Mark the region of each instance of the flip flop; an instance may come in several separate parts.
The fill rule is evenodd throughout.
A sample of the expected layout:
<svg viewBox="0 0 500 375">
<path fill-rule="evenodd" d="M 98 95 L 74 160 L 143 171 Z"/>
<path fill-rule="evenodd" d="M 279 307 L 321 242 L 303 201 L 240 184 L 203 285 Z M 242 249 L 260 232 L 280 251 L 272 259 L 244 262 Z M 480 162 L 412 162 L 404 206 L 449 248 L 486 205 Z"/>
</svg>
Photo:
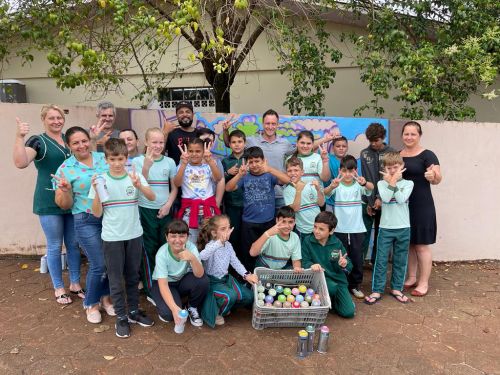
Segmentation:
<svg viewBox="0 0 500 375">
<path fill-rule="evenodd" d="M 77 295 L 79 298 L 84 299 L 85 299 L 85 296 L 86 290 L 82 288 L 76 291 L 70 290 L 70 293 L 73 294 Z"/>
<path fill-rule="evenodd" d="M 412 296 L 419 297 L 425 297 L 423 296 L 427 295 L 428 291 L 424 292 L 426 293 L 422 292 L 418 291 L 419 290 L 414 289 L 411 293 Z"/>
<path fill-rule="evenodd" d="M 56 298 L 56 302 L 62 305 L 67 305 L 72 303 L 73 302 L 71 298 L 68 294 L 65 293 L 55 297 Z M 64 301 L 65 299 L 70 302 L 66 302 Z"/>
<path fill-rule="evenodd" d="M 392 292 L 389 294 L 399 302 L 403 304 L 405 304 L 409 302 L 410 301 L 409 298 L 402 293 L 401 294 L 393 293 Z M 406 301 L 402 299 L 405 298 L 406 298 Z"/>
<path fill-rule="evenodd" d="M 364 303 L 368 305 L 373 305 L 380 301 L 382 299 L 382 295 L 378 296 L 373 296 L 372 295 L 365 297 L 364 302 Z M 369 300 L 373 300 L 374 301 L 369 301 Z"/>
</svg>

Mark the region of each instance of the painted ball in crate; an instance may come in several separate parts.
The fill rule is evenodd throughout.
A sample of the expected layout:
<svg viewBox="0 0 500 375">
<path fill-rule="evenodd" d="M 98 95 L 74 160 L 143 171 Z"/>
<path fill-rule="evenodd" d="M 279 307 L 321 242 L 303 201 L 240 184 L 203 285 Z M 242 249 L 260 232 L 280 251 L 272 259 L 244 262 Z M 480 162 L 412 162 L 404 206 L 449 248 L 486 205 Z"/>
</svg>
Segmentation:
<svg viewBox="0 0 500 375">
<path fill-rule="evenodd" d="M 285 295 L 281 294 L 277 296 L 278 301 L 279 301 L 283 303 L 286 302 L 287 298 Z"/>
<path fill-rule="evenodd" d="M 300 303 L 296 301 L 292 303 L 292 307 L 295 308 L 300 308 Z"/>
<path fill-rule="evenodd" d="M 258 293 L 257 298 L 259 300 L 263 300 L 265 299 L 265 295 L 262 291 L 261 293 Z"/>
<path fill-rule="evenodd" d="M 320 295 L 318 294 L 314 294 L 313 299 L 313 300 L 317 299 L 318 301 L 320 299 Z"/>
<path fill-rule="evenodd" d="M 265 305 L 263 300 L 257 300 L 256 303 L 257 306 L 262 307 Z"/>
<path fill-rule="evenodd" d="M 290 308 L 292 307 L 292 303 L 288 301 L 287 301 L 283 303 L 283 308 Z"/>
<path fill-rule="evenodd" d="M 283 286 L 279 285 L 278 284 L 275 288 L 276 292 L 279 294 L 283 293 L 284 289 Z"/>
<path fill-rule="evenodd" d="M 300 303 L 304 301 L 304 296 L 300 294 L 296 296 L 295 299 L 296 301 Z"/>
<path fill-rule="evenodd" d="M 308 288 L 310 289 L 307 289 L 306 294 L 312 297 L 313 295 L 314 297 L 315 292 L 312 288 Z"/>
<path fill-rule="evenodd" d="M 300 292 L 298 288 L 294 288 L 292 289 L 292 293 L 294 296 L 298 296 L 296 295 L 300 294 Z"/>
<path fill-rule="evenodd" d="M 274 297 L 274 295 L 275 297 L 277 293 L 275 289 L 271 288 L 272 289 L 269 289 L 268 293 L 269 295 Z"/>
<path fill-rule="evenodd" d="M 287 297 L 287 301 L 291 303 L 293 303 L 295 300 L 295 296 L 291 295 L 288 295 Z"/>
<path fill-rule="evenodd" d="M 283 293 L 283 294 L 287 296 L 291 294 L 292 292 L 290 288 L 284 288 Z"/>
<path fill-rule="evenodd" d="M 304 297 L 304 301 L 308 302 L 310 304 L 312 301 L 312 297 L 309 295 L 307 295 Z"/>
<path fill-rule="evenodd" d="M 265 306 L 266 307 L 273 307 L 273 304 L 271 303 L 267 303 L 266 301 Z"/>
<path fill-rule="evenodd" d="M 268 282 L 266 283 L 265 284 L 265 288 L 269 290 L 270 289 L 272 288 L 272 284 Z"/>
<path fill-rule="evenodd" d="M 270 295 L 265 296 L 265 299 L 264 299 L 266 303 L 271 303 L 271 305 L 274 301 L 274 297 Z"/>
<path fill-rule="evenodd" d="M 298 288 L 300 293 L 304 294 L 305 292 L 306 294 L 307 289 L 308 288 L 304 285 L 300 285 Z"/>
<path fill-rule="evenodd" d="M 257 287 L 257 292 L 260 293 L 264 293 L 265 289 L 266 288 L 262 285 L 260 283 Z"/>
<path fill-rule="evenodd" d="M 279 301 L 274 301 L 273 306 L 277 308 L 281 308 L 282 307 L 282 303 Z"/>
<path fill-rule="evenodd" d="M 313 299 L 312 303 L 310 304 L 314 307 L 321 306 L 321 301 L 318 299 Z"/>
<path fill-rule="evenodd" d="M 305 308 L 309 307 L 309 303 L 306 301 L 302 301 L 300 304 L 301 308 Z"/>
</svg>

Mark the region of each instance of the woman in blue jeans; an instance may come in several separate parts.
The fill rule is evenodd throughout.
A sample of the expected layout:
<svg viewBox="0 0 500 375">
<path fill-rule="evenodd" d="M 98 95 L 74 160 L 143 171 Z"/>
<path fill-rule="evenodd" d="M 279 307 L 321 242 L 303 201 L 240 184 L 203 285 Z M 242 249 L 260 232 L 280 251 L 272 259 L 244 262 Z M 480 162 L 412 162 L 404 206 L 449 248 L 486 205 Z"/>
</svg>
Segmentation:
<svg viewBox="0 0 500 375">
<path fill-rule="evenodd" d="M 80 127 L 72 127 L 67 130 L 66 135 L 68 145 L 73 155 L 65 161 L 58 169 L 54 178 L 57 182 L 56 197 L 56 204 L 63 209 L 71 209 L 74 219 L 74 225 L 77 239 L 89 262 L 89 268 L 87 273 L 86 286 L 87 290 L 84 304 L 88 322 L 97 324 L 102 321 L 100 307 L 104 308 L 107 314 L 111 316 L 115 314 L 109 295 L 109 284 L 102 249 L 101 231 L 102 227 L 101 219 L 92 215 L 91 209 L 93 200 L 87 197 L 91 186 L 91 180 L 93 175 L 105 172 L 109 169 L 102 152 L 91 152 L 90 138 L 88 132 Z"/>
<path fill-rule="evenodd" d="M 66 248 L 70 283 L 69 291 L 81 298 L 85 298 L 85 292 L 80 285 L 80 252 L 75 237 L 73 219 L 70 211 L 59 208 L 54 201 L 54 192 L 51 179 L 51 175 L 70 155 L 65 136 L 62 132 L 65 122 L 64 112 L 58 107 L 54 105 L 42 106 L 41 117 L 46 132 L 32 136 L 25 142 L 25 138 L 29 132 L 29 125 L 16 117 L 17 129 L 13 154 L 14 163 L 16 167 L 22 169 L 27 167 L 33 162 L 38 172 L 33 202 L 33 212 L 38 216 L 47 241 L 47 262 L 55 293 L 56 301 L 60 304 L 69 304 L 73 301 L 66 292 L 62 276 L 61 257 L 61 251 L 63 240 Z"/>
</svg>

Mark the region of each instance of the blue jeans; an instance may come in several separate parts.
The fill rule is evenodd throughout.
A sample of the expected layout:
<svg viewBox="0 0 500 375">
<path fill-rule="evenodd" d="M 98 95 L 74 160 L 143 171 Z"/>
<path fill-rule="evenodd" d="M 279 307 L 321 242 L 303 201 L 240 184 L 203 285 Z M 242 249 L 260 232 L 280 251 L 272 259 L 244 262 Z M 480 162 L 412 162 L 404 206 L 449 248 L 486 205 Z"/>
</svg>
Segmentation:
<svg viewBox="0 0 500 375">
<path fill-rule="evenodd" d="M 91 307 L 100 302 L 102 296 L 110 296 L 109 285 L 102 247 L 101 233 L 102 227 L 102 219 L 94 216 L 88 213 L 80 213 L 74 215 L 74 225 L 77 239 L 83 251 L 88 259 L 88 268 L 86 280 L 86 296 L 83 304 L 85 308 Z"/>
<path fill-rule="evenodd" d="M 64 284 L 62 276 L 61 251 L 63 240 L 66 248 L 67 256 L 67 260 L 69 271 L 69 278 L 71 283 L 79 283 L 80 279 L 80 253 L 75 234 L 73 216 L 70 214 L 64 214 L 62 215 L 39 215 L 39 219 L 47 241 L 47 264 L 54 288 L 64 288 Z"/>
</svg>

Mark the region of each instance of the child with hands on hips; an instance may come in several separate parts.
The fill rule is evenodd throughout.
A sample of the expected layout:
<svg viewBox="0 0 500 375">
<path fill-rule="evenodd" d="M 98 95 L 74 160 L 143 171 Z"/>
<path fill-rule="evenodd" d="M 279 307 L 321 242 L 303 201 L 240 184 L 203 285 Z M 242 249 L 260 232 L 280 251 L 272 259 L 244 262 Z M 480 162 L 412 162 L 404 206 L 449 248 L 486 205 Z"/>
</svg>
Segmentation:
<svg viewBox="0 0 500 375">
<path fill-rule="evenodd" d="M 215 188 L 216 184 L 222 177 L 221 173 L 216 162 L 212 157 L 210 150 L 212 146 L 212 143 L 207 144 L 199 138 L 196 138 L 187 145 L 179 146 L 181 153 L 180 163 L 177 169 L 177 173 L 174 179 L 175 186 L 181 187 L 182 193 L 181 206 L 177 216 L 188 223 L 190 230 L 190 241 L 194 243 L 197 241 L 199 228 L 204 218 L 208 218 L 220 213 L 216 200 L 215 193 Z"/>
<path fill-rule="evenodd" d="M 209 280 L 206 275 L 196 246 L 188 240 L 189 229 L 186 223 L 179 219 L 174 219 L 168 225 L 166 231 L 166 243 L 157 251 L 155 268 L 153 274 L 153 280 L 152 295 L 161 321 L 166 322 L 173 321 L 177 324 L 182 324 L 182 319 L 178 314 L 183 307 L 181 298 L 188 297 L 187 308 L 191 324 L 198 327 L 203 325 L 199 310 L 208 291 Z"/>
<path fill-rule="evenodd" d="M 216 325 L 223 325 L 225 322 L 224 317 L 228 315 L 233 307 L 238 306 L 250 306 L 253 301 L 253 294 L 247 287 L 228 274 L 229 266 L 231 266 L 243 279 L 251 284 L 256 284 L 258 280 L 257 276 L 247 271 L 240 261 L 237 257 L 229 239 L 233 230 L 230 226 L 229 218 L 225 215 L 218 215 L 207 219 L 201 228 L 197 244 L 200 251 L 200 257 L 210 281 L 209 289 L 202 308 L 202 317 L 205 323 L 212 327 Z"/>
<path fill-rule="evenodd" d="M 298 235 L 293 230 L 295 223 L 295 212 L 290 206 L 284 206 L 278 210 L 276 218 L 276 224 L 271 228 L 264 232 L 264 234 L 254 242 L 250 250 L 250 256 L 257 257 L 256 266 L 270 268 L 275 270 L 284 269 L 292 269 L 297 272 L 302 272 L 303 270 L 301 263 L 302 258 L 300 240 Z"/>
</svg>

